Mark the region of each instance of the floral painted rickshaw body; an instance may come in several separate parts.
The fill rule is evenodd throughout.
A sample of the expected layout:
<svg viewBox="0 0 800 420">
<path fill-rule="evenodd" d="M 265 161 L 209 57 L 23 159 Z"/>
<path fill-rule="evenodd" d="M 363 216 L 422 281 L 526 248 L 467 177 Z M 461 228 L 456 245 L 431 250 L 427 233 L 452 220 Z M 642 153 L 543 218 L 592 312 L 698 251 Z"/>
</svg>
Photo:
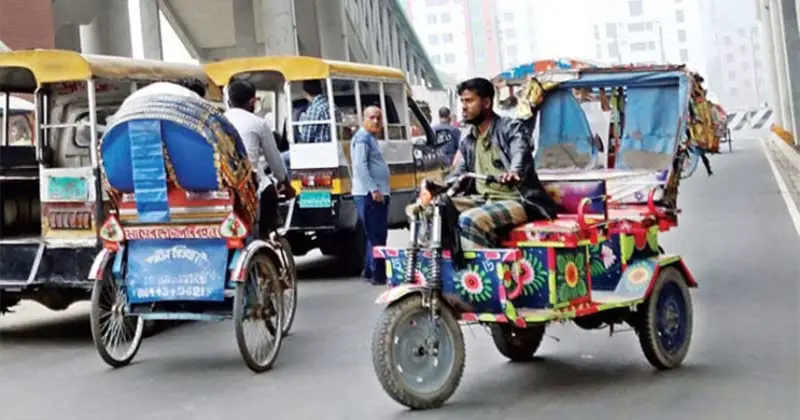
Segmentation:
<svg viewBox="0 0 800 420">
<path fill-rule="evenodd" d="M 679 255 L 666 254 L 659 244 L 659 235 L 677 226 L 677 197 L 681 166 L 673 164 L 687 124 L 687 109 L 693 77 L 680 66 L 635 68 L 597 68 L 555 72 L 534 76 L 526 88 L 520 104 L 539 117 L 537 171 L 549 193 L 564 210 L 553 220 L 534 221 L 513 229 L 496 248 L 464 251 L 462 265 L 453 250 L 443 248 L 443 226 L 451 226 L 440 207 L 441 188 L 423 188 L 411 224 L 411 240 L 408 247 L 376 247 L 375 256 L 387 259 L 390 287 L 376 301 L 387 305 L 373 336 L 373 359 L 378 377 L 390 397 L 411 408 L 432 408 L 443 404 L 456 389 L 463 371 L 464 354 L 463 337 L 455 322 L 487 324 L 499 352 L 513 361 L 531 360 L 543 339 L 546 326 L 551 322 L 571 320 L 581 328 L 594 329 L 626 323 L 633 326 L 648 361 L 661 370 L 679 366 L 688 352 L 692 328 L 692 313 L 689 289 L 698 286 Z M 630 106 L 613 170 L 598 165 L 598 152 L 591 139 L 591 129 L 572 90 L 624 88 Z"/>
</svg>

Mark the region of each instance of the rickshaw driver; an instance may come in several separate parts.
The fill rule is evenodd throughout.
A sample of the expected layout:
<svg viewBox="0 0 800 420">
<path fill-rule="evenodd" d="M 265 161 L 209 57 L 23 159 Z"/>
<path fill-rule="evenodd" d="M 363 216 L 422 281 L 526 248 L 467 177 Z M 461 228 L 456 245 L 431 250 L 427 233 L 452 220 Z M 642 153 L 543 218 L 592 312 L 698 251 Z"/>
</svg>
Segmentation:
<svg viewBox="0 0 800 420">
<path fill-rule="evenodd" d="M 555 217 L 559 207 L 546 192 L 536 174 L 529 135 L 518 120 L 497 115 L 493 110 L 495 89 L 491 82 L 484 78 L 473 78 L 460 83 L 457 88 L 466 122 L 472 126 L 471 130 L 463 137 L 459 145 L 460 158 L 448 183 L 455 181 L 463 192 L 471 183 L 471 179 L 463 176 L 469 172 L 498 177 L 500 185 L 479 180 L 473 185 L 477 195 L 453 198 L 453 204 L 460 213 L 458 223 L 463 249 L 490 248 L 497 246 L 499 235 L 504 231 L 533 220 Z M 518 186 L 506 185 L 519 182 Z"/>
<path fill-rule="evenodd" d="M 228 87 L 228 100 L 230 108 L 224 115 L 237 130 L 241 138 L 254 171 L 254 177 L 267 185 L 260 195 L 260 203 L 259 232 L 262 237 L 268 236 L 270 230 L 277 228 L 280 224 L 279 205 L 279 191 L 289 197 L 293 196 L 294 192 L 271 129 L 266 120 L 257 116 L 254 112 L 257 100 L 255 87 L 249 82 L 242 80 L 238 80 L 231 83 Z M 278 186 L 274 185 L 270 177 L 259 177 L 260 158 L 263 154 L 273 177 L 278 180 Z"/>
</svg>

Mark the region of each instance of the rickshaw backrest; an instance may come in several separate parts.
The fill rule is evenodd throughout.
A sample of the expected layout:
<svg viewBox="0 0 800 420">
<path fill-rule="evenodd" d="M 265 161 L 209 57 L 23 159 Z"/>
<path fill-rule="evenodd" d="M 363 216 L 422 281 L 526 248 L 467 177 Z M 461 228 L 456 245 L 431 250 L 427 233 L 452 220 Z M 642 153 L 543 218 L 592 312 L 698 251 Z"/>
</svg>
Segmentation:
<svg viewBox="0 0 800 420">
<path fill-rule="evenodd" d="M 625 121 L 616 167 L 623 169 L 663 169 L 671 166 L 677 146 L 679 130 L 683 127 L 681 121 L 683 104 L 678 85 L 670 86 L 638 86 L 630 87 L 627 92 L 626 114 Z"/>
<path fill-rule="evenodd" d="M 242 183 L 250 183 L 251 170 L 242 141 L 235 129 L 219 110 L 211 103 L 180 97 L 143 97 L 123 105 L 115 117 L 115 122 L 102 138 L 100 146 L 102 164 L 108 184 L 120 193 L 134 193 L 138 220 L 142 222 L 169 222 L 170 189 L 178 187 L 190 193 L 205 193 L 225 190 L 231 188 L 238 190 Z"/>
<path fill-rule="evenodd" d="M 589 198 L 592 202 L 584 206 L 584 214 L 587 216 L 605 217 L 607 213 L 607 203 L 606 199 L 607 189 L 606 181 L 602 180 L 558 180 L 556 181 L 544 181 L 543 184 L 547 192 L 562 208 L 563 214 L 577 214 L 579 210 L 580 205 L 584 198 Z"/>
<path fill-rule="evenodd" d="M 592 142 L 592 132 L 587 119 L 579 103 L 569 90 L 558 90 L 550 93 L 546 100 L 541 105 L 540 112 L 538 150 L 536 157 L 537 168 L 546 169 L 583 168 L 590 164 L 595 158 L 598 152 Z"/>
</svg>

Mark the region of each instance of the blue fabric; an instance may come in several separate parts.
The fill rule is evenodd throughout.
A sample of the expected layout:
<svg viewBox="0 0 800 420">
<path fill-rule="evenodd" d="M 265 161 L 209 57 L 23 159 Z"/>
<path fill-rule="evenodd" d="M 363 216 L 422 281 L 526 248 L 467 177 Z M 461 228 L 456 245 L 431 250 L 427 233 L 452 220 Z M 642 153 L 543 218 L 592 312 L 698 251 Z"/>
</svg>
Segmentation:
<svg viewBox="0 0 800 420">
<path fill-rule="evenodd" d="M 620 154 L 631 150 L 670 154 L 675 154 L 680 126 L 679 121 L 682 115 L 683 102 L 679 101 L 679 86 L 670 87 L 630 87 L 627 92 L 626 117 L 620 148 Z M 622 164 L 621 159 L 617 163 Z"/>
<path fill-rule="evenodd" d="M 444 154 L 447 159 L 448 163 L 452 162 L 455 155 L 458 150 L 461 133 L 459 129 L 449 124 L 440 123 L 434 126 L 433 130 L 436 135 L 437 141 L 437 145 L 442 144 L 446 142 L 447 144 L 443 149 Z"/>
<path fill-rule="evenodd" d="M 156 120 L 139 120 L 129 122 L 127 126 L 130 148 L 133 181 L 138 220 L 147 223 L 169 222 L 170 218 L 167 188 L 167 177 L 164 163 L 164 157 L 161 139 L 161 122 Z"/>
<path fill-rule="evenodd" d="M 369 195 L 354 195 L 353 199 L 364 230 L 366 242 L 365 267 L 365 274 L 371 277 L 374 283 L 386 283 L 386 268 L 384 259 L 376 260 L 373 256 L 373 247 L 378 246 L 385 246 L 388 238 L 388 212 L 390 201 L 390 197 L 384 195 L 382 203 L 377 202 Z"/>
<path fill-rule="evenodd" d="M 287 177 L 290 181 L 292 179 L 291 176 L 290 155 L 290 151 L 286 151 L 281 153 L 281 156 L 283 160 L 285 168 L 286 168 Z"/>
<path fill-rule="evenodd" d="M 390 193 L 390 170 L 388 165 L 382 155 L 377 141 L 374 136 L 361 127 L 354 135 L 350 143 L 351 151 L 352 171 L 353 175 L 352 184 L 352 196 L 366 195 L 377 190 L 387 197 Z"/>
<path fill-rule="evenodd" d="M 685 80 L 688 80 L 688 74 L 682 71 L 632 71 L 620 70 L 617 72 L 600 72 L 589 70 L 582 70 L 579 78 L 574 80 L 567 80 L 559 83 L 559 89 L 565 89 L 579 87 L 615 87 L 624 85 L 628 87 L 635 86 L 675 86 Z"/>
<path fill-rule="evenodd" d="M 570 90 L 558 90 L 551 93 L 543 103 L 541 109 L 539 139 L 539 150 L 566 143 L 572 143 L 576 145 L 578 154 L 594 154 L 595 152 L 592 141 L 592 131 L 585 114 L 579 103 Z"/>
</svg>

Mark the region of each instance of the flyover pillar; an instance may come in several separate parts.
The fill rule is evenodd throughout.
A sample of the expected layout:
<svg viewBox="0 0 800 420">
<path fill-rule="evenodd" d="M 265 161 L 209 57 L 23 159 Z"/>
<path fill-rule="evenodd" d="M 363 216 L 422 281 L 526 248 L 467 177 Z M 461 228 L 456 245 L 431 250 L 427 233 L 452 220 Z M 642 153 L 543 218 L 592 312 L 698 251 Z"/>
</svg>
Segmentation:
<svg viewBox="0 0 800 420">
<path fill-rule="evenodd" d="M 80 29 L 81 49 L 83 53 L 92 54 L 99 54 L 132 57 L 132 50 L 128 0 L 119 0 L 112 2 L 108 2 L 105 7 L 96 9 L 96 15 L 88 25 L 82 25 Z"/>
<path fill-rule="evenodd" d="M 260 11 L 262 18 L 262 27 L 265 43 L 264 54 L 269 55 L 299 55 L 300 51 L 297 30 L 295 8 L 295 0 L 270 0 L 261 2 L 262 10 Z"/>
<path fill-rule="evenodd" d="M 160 17 L 160 12 L 158 0 L 139 0 L 140 4 L 139 8 L 142 42 L 144 59 L 163 60 L 163 54 Z"/>
<path fill-rule="evenodd" d="M 350 61 L 346 28 L 345 27 L 345 4 L 344 0 L 315 0 L 318 32 L 322 58 L 336 60 Z"/>
<path fill-rule="evenodd" d="M 788 106 L 787 111 L 789 118 L 785 120 L 786 127 L 794 136 L 795 144 L 800 144 L 800 100 L 800 53 L 800 26 L 798 26 L 798 17 L 796 0 L 780 0 L 780 7 L 784 38 L 784 51 L 786 62 L 786 74 L 788 81 L 787 86 Z"/>
</svg>

